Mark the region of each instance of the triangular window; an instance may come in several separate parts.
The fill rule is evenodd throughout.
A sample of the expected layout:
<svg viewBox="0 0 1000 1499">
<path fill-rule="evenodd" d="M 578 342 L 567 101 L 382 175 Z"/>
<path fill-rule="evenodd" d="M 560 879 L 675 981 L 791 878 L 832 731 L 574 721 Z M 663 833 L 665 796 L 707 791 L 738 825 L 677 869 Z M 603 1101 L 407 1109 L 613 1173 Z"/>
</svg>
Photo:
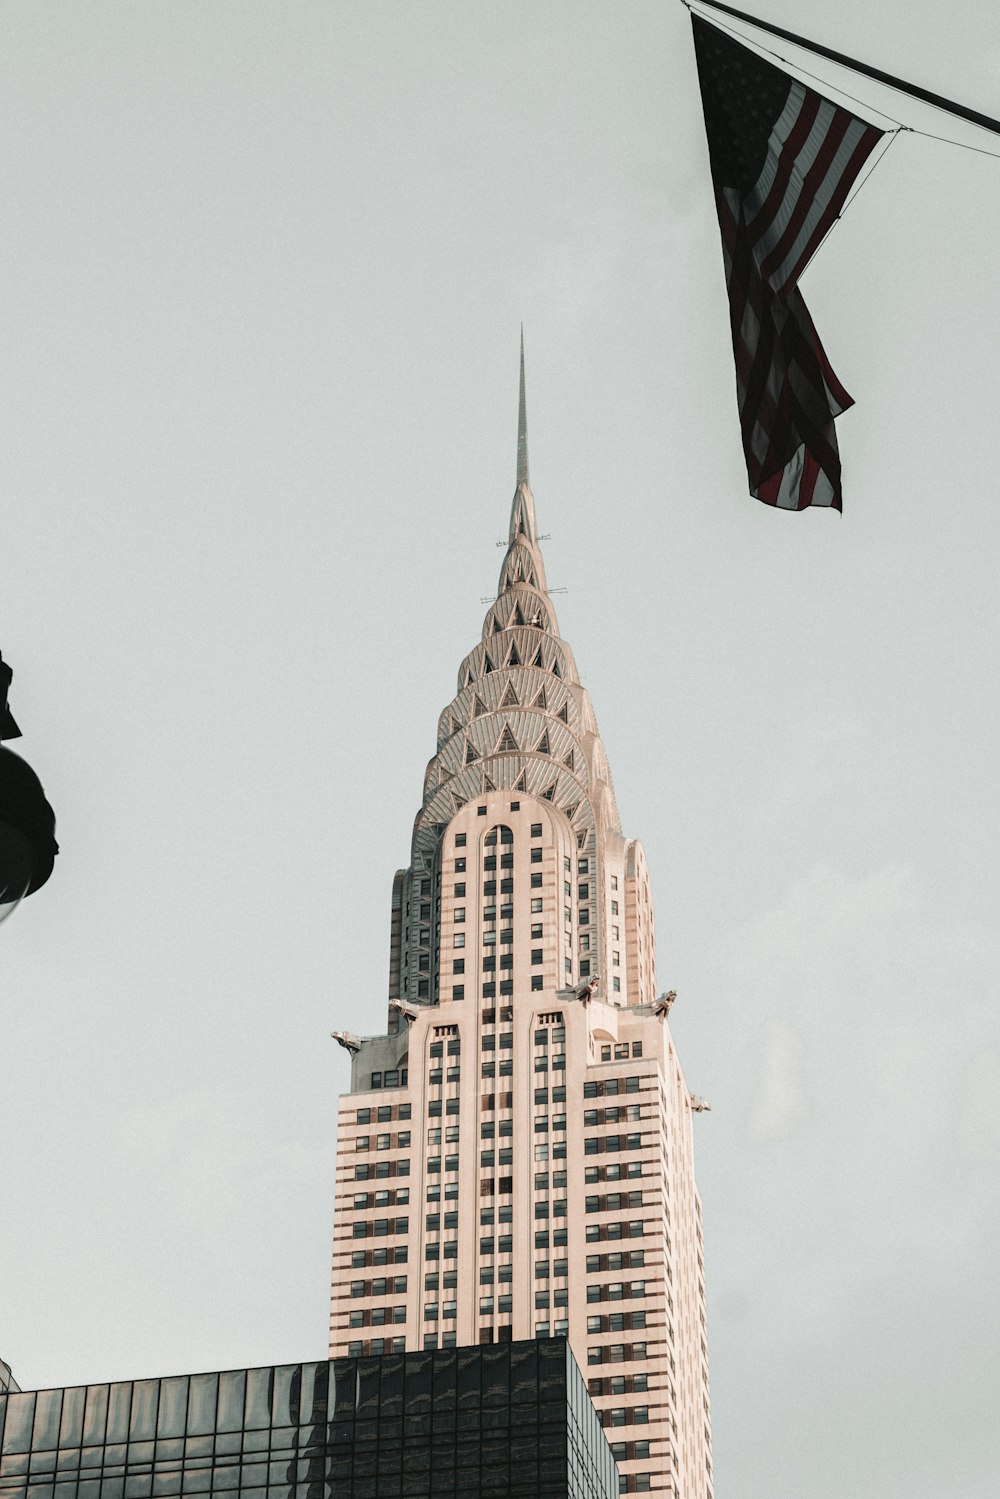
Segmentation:
<svg viewBox="0 0 1000 1499">
<path fill-rule="evenodd" d="M 536 753 L 548 755 L 551 753 L 547 728 L 543 733 L 536 747 Z"/>
<path fill-rule="evenodd" d="M 562 675 L 559 668 L 558 660 L 554 658 L 551 670 L 554 675 L 558 678 Z"/>
<path fill-rule="evenodd" d="M 510 727 L 506 725 L 501 736 L 496 752 L 516 752 L 518 748 Z"/>
<path fill-rule="evenodd" d="M 483 792 L 494 791 L 497 789 L 496 788 L 490 777 L 484 774 L 483 779 Z"/>
<path fill-rule="evenodd" d="M 541 688 L 530 706 L 535 707 L 545 710 L 547 707 L 546 697 L 544 688 Z"/>
<path fill-rule="evenodd" d="M 474 707 L 473 712 L 475 717 L 485 714 L 488 710 L 485 704 L 477 694 L 474 699 Z"/>
<path fill-rule="evenodd" d="M 517 626 L 522 626 L 526 623 L 519 603 L 515 609 L 513 623 Z"/>
<path fill-rule="evenodd" d="M 501 633 L 503 627 L 501 625 L 498 618 L 494 615 L 493 628 L 493 633 L 497 634 Z"/>
<path fill-rule="evenodd" d="M 543 793 L 543 798 L 553 802 L 557 788 L 557 783 L 553 783 Z"/>
<path fill-rule="evenodd" d="M 542 649 L 540 645 L 532 664 L 537 667 L 543 668 L 544 664 L 542 656 Z"/>
<path fill-rule="evenodd" d="M 460 811 L 464 807 L 465 802 L 461 796 L 453 792 L 453 802 L 456 811 Z"/>
<path fill-rule="evenodd" d="M 568 724 L 569 719 L 568 708 L 568 701 L 563 703 L 563 705 L 559 711 L 558 717 L 564 722 Z"/>
<path fill-rule="evenodd" d="M 466 746 L 465 763 L 467 765 L 476 761 L 479 757 L 471 742 L 467 742 Z"/>
<path fill-rule="evenodd" d="M 489 673 L 493 672 L 494 668 L 493 664 L 488 654 L 484 654 L 484 669 L 485 673 Z"/>
<path fill-rule="evenodd" d="M 570 821 L 573 819 L 578 809 L 579 803 L 577 803 L 565 809 L 565 814 Z"/>
<path fill-rule="evenodd" d="M 564 759 L 564 763 L 571 771 L 575 769 L 575 759 L 573 750 L 571 749 Z"/>
<path fill-rule="evenodd" d="M 471 685 L 474 679 L 470 669 L 467 673 L 465 685 Z"/>
<path fill-rule="evenodd" d="M 519 777 L 514 789 L 526 793 L 528 789 L 527 786 L 525 773 L 522 772 L 521 776 Z"/>
<path fill-rule="evenodd" d="M 451 719 L 451 733 L 453 734 L 459 732 L 462 726 L 453 716 Z"/>
<path fill-rule="evenodd" d="M 521 659 L 517 650 L 516 643 L 513 643 L 506 664 L 509 666 L 516 666 L 521 664 Z"/>
<path fill-rule="evenodd" d="M 507 707 L 519 706 L 519 702 L 512 683 L 508 686 L 500 706 Z"/>
</svg>

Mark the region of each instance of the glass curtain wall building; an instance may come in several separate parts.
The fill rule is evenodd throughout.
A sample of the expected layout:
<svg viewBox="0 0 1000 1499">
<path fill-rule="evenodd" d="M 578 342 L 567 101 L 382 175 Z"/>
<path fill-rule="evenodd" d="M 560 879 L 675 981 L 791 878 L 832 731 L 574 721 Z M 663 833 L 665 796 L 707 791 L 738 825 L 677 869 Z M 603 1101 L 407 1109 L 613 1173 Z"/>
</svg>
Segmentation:
<svg viewBox="0 0 1000 1499">
<path fill-rule="evenodd" d="M 237 1494 L 247 1499 L 424 1499 L 459 1493 L 505 1499 L 609 1499 L 618 1492 L 617 1469 L 579 1371 L 564 1340 L 492 1347 L 307 1363 L 0 1395 L 0 1493 L 7 1499 L 151 1499 L 155 1496 Z"/>
<path fill-rule="evenodd" d="M 591 701 L 560 631 L 547 582 L 529 480 L 522 350 L 517 472 L 506 553 L 478 642 L 460 664 L 455 695 L 442 711 L 412 835 L 410 867 L 397 873 L 393 888 L 387 1033 L 370 1037 L 334 1032 L 353 1057 L 350 1089 L 340 1099 L 330 1338 L 333 1355 L 461 1347 L 566 1334 L 619 1460 L 623 1492 L 657 1492 L 675 1499 L 713 1499 L 701 1209 L 694 1178 L 692 1116 L 704 1105 L 688 1091 L 667 1020 L 674 994 L 657 994 L 655 933 L 649 877 L 642 845 L 622 832 L 607 756 Z M 628 598 L 608 601 L 607 629 L 619 633 L 627 672 Z"/>
</svg>

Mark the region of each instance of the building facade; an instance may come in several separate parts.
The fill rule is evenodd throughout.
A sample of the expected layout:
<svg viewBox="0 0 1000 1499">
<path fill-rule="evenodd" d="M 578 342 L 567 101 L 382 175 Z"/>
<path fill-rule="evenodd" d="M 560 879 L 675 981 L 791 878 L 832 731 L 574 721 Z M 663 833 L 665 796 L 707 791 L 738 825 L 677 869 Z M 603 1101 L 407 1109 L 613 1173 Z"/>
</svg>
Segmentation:
<svg viewBox="0 0 1000 1499">
<path fill-rule="evenodd" d="M 693 1170 L 692 1115 L 701 1105 L 688 1091 L 666 1020 L 673 996 L 657 997 L 653 909 L 643 847 L 621 832 L 607 756 L 570 648 L 561 637 L 546 580 L 529 480 L 522 350 L 517 472 L 506 555 L 479 642 L 460 665 L 456 695 L 442 713 L 413 831 L 411 865 L 395 876 L 392 903 L 388 1025 L 381 1037 L 333 1033 L 352 1054 L 351 1090 L 340 1098 L 330 1348 L 334 1355 L 472 1346 L 563 1334 L 569 1337 L 618 1462 L 622 1492 L 655 1492 L 681 1499 L 713 1499 L 701 1217 Z"/>
<path fill-rule="evenodd" d="M 491 1499 L 611 1499 L 619 1492 L 615 1464 L 581 1375 L 564 1339 L 490 1347 L 314 1362 L 0 1395 L 0 1492 L 8 1499 L 140 1499 L 187 1494 L 225 1495 L 227 1499 L 433 1499 L 450 1494 L 481 1495 Z"/>
</svg>

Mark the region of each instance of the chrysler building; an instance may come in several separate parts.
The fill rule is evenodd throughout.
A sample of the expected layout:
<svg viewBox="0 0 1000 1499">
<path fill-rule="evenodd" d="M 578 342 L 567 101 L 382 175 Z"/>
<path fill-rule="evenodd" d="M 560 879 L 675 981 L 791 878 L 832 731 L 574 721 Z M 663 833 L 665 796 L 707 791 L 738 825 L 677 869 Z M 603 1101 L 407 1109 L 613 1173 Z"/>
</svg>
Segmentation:
<svg viewBox="0 0 1000 1499">
<path fill-rule="evenodd" d="M 657 994 L 654 918 L 642 844 L 622 834 L 606 751 L 547 587 L 529 478 L 522 345 L 516 483 L 510 514 L 509 543 L 479 641 L 459 666 L 456 694 L 441 714 L 413 830 L 410 865 L 395 876 L 392 898 L 387 1031 L 372 1038 L 334 1032 L 351 1054 L 351 1088 L 340 1098 L 330 1336 L 330 1356 L 474 1345 L 565 1335 L 585 1376 L 618 1463 L 621 1491 L 713 1499 L 701 1212 L 693 1171 L 692 1115 L 705 1106 L 688 1091 L 667 1021 L 673 994 Z"/>
</svg>

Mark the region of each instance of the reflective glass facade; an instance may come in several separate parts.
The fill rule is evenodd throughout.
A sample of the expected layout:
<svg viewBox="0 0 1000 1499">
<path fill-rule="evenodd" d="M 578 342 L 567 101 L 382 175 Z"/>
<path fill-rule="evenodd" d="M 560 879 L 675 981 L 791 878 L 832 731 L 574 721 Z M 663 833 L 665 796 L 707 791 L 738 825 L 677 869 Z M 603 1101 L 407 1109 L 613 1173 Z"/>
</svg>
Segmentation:
<svg viewBox="0 0 1000 1499">
<path fill-rule="evenodd" d="M 337 1360 L 0 1395 L 0 1499 L 148 1499 L 152 1496 L 237 1493 L 252 1499 L 429 1499 L 458 1493 L 516 1499 L 609 1499 L 618 1493 L 617 1470 L 579 1371 L 563 1338 L 483 1347 Z"/>
</svg>

